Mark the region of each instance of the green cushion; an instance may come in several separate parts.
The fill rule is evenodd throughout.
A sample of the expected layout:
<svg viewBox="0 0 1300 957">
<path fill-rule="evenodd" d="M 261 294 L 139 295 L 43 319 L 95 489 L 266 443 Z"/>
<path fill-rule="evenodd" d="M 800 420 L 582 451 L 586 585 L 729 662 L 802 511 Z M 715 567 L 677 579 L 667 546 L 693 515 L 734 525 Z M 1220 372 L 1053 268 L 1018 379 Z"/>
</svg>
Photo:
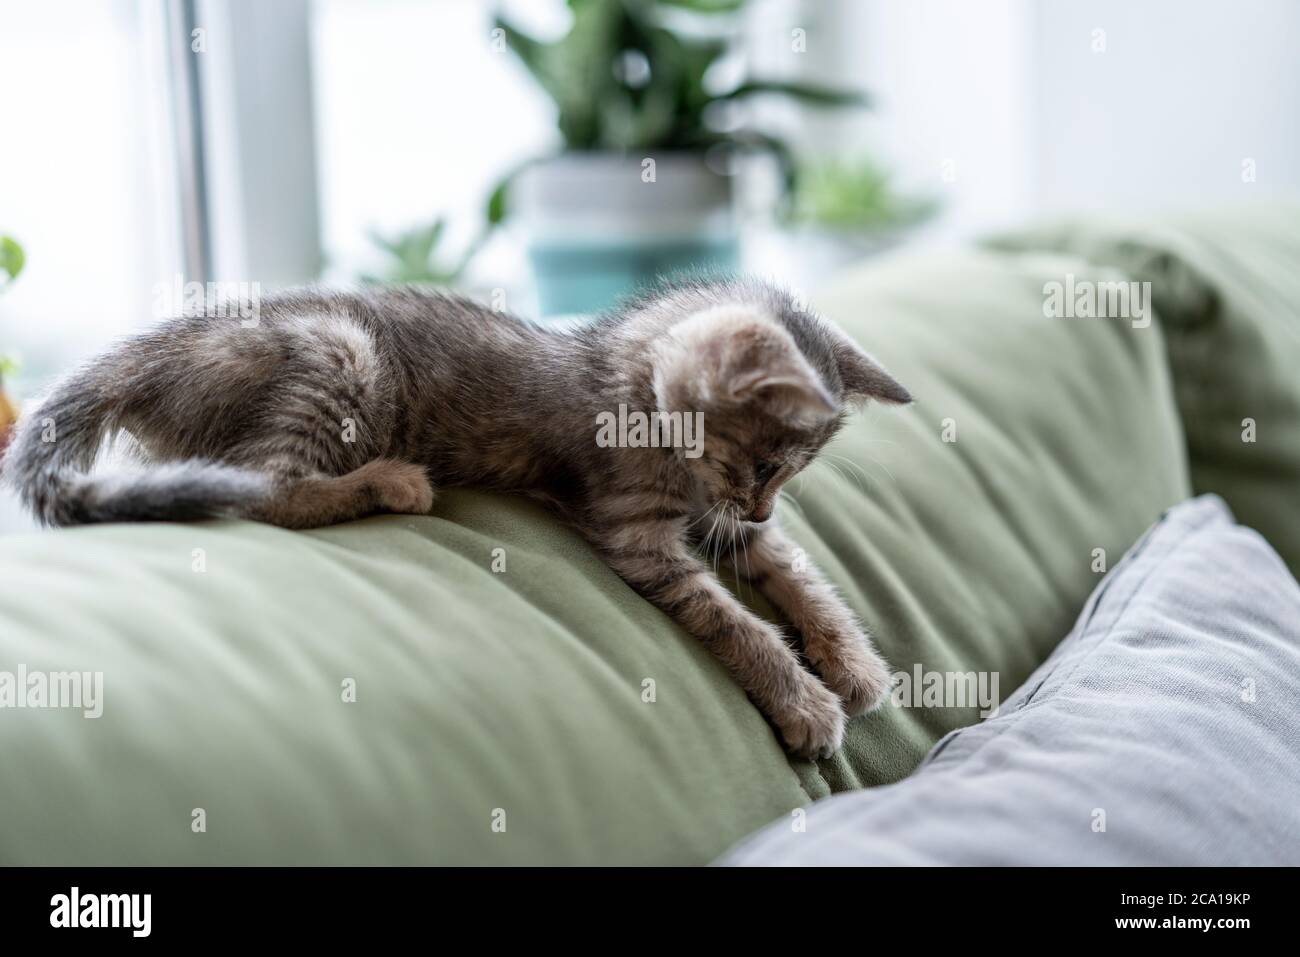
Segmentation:
<svg viewBox="0 0 1300 957">
<path fill-rule="evenodd" d="M 1160 513 L 1189 493 L 1181 437 L 1157 328 L 1108 322 L 1067 322 L 1043 317 L 1043 284 L 1066 268 L 1083 277 L 1096 272 L 1079 260 L 1043 255 L 1003 256 L 963 253 L 945 260 L 913 259 L 847 276 L 821 297 L 818 307 L 841 320 L 912 391 L 917 403 L 900 413 L 874 408 L 838 442 L 832 452 L 864 465 L 870 478 L 862 489 L 822 468 L 799 498 L 813 528 L 791 519 L 794 532 L 824 564 L 868 623 L 893 668 L 907 672 L 996 672 L 1003 697 L 1016 688 L 1067 633 L 1103 567 L 1109 567 Z M 978 719 L 977 708 L 888 708 L 850 724 L 848 747 L 828 761 L 799 767 L 809 793 L 890 782 L 907 774 L 941 735 Z M 945 426 L 955 427 L 955 441 L 945 442 Z"/>
<path fill-rule="evenodd" d="M 304 534 L 244 523 L 98 527 L 0 539 L 0 668 L 103 671 L 104 716 L 90 720 L 73 711 L 1 710 L 0 861 L 8 863 L 703 863 L 755 828 L 833 790 L 899 779 L 945 731 L 977 720 L 975 708 L 886 708 L 852 722 L 844 751 L 825 762 L 788 761 L 769 726 L 700 645 L 621 583 L 577 536 L 525 501 L 457 490 L 443 494 L 430 517 L 385 516 Z M 859 270 L 818 301 L 920 397 L 906 410 L 869 409 L 792 490 L 803 511 L 786 509 L 785 522 L 879 636 L 880 649 L 897 668 L 997 672 L 1005 696 L 1041 662 L 1068 628 L 1095 582 L 1093 548 L 1115 560 L 1161 510 L 1189 493 L 1159 330 L 1044 320 L 1041 287 L 1062 260 L 971 252 Z M 942 441 L 943 419 L 954 420 L 957 442 Z M 193 831 L 195 809 L 203 809 L 206 831 Z M 347 679 L 355 682 L 356 702 L 343 701 Z M 493 571 L 494 549 L 505 556 L 505 571 Z"/>
<path fill-rule="evenodd" d="M 1053 249 L 1083 256 L 1100 265 L 1115 267 L 1136 280 L 1150 282 L 1157 313 L 1164 327 L 1177 401 L 1186 434 L 1191 480 L 1196 493 L 1215 492 L 1227 500 L 1239 521 L 1260 531 L 1300 576 L 1300 346 L 1300 201 L 1274 201 L 1266 205 L 1244 206 L 1141 220 L 1086 218 L 1044 226 L 993 240 L 991 246 L 1007 249 Z"/>
</svg>

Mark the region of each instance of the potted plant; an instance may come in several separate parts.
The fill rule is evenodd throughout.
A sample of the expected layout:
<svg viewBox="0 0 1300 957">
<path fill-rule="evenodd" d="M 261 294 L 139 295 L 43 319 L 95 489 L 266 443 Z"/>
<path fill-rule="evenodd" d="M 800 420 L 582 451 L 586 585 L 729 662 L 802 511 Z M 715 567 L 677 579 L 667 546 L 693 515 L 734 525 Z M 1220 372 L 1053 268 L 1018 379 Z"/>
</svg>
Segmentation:
<svg viewBox="0 0 1300 957">
<path fill-rule="evenodd" d="M 477 243 L 453 260 L 441 249 L 445 235 L 446 219 L 440 216 L 427 225 L 416 226 L 393 236 L 386 236 L 376 231 L 370 233 L 371 242 L 382 252 L 384 259 L 383 269 L 379 274 L 368 273 L 361 276 L 362 281 L 371 284 L 385 284 L 396 283 L 439 286 L 452 286 L 456 284 L 476 250 Z"/>
<path fill-rule="evenodd" d="M 899 190 L 890 171 L 870 156 L 862 156 L 801 164 L 794 179 L 794 187 L 786 207 L 783 242 L 800 251 L 800 256 L 824 273 L 898 244 L 910 230 L 933 217 L 940 207 L 934 196 L 910 194 Z"/>
<path fill-rule="evenodd" d="M 498 15 L 499 34 L 556 104 L 563 151 L 517 169 L 489 197 L 488 224 L 499 224 L 508 214 L 523 225 L 543 314 L 582 312 L 603 307 L 620 295 L 659 274 L 688 268 L 735 267 L 738 247 L 731 176 L 737 152 L 761 150 L 776 158 L 788 186 L 795 176 L 791 149 L 781 139 L 743 124 L 741 104 L 758 96 L 777 96 L 816 106 L 839 106 L 863 103 L 861 94 L 778 80 L 720 77 L 745 0 L 567 0 L 573 21 L 566 35 L 552 42 L 537 41 Z"/>
<path fill-rule="evenodd" d="M 4 378 L 16 371 L 13 359 L 0 354 L 0 456 L 8 443 L 11 430 L 17 419 L 17 409 L 5 392 Z M 24 265 L 25 257 L 21 246 L 9 236 L 0 236 L 0 293 L 7 289 L 20 273 Z"/>
</svg>

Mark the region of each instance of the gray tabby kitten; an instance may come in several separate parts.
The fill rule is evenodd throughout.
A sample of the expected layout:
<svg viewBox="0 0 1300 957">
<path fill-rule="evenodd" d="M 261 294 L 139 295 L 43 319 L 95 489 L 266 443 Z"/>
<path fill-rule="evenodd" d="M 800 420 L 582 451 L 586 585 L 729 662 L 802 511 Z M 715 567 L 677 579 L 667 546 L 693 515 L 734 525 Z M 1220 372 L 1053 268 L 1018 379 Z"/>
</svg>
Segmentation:
<svg viewBox="0 0 1300 957">
<path fill-rule="evenodd" d="M 451 296 L 405 288 L 355 293 L 295 292 L 263 300 L 259 324 L 245 329 L 234 320 L 177 317 L 127 341 L 63 382 L 19 427 L 5 462 L 6 478 L 46 524 L 240 517 L 297 529 L 323 526 L 377 512 L 426 513 L 437 486 L 468 486 L 529 494 L 542 500 L 580 531 L 620 576 L 708 646 L 799 755 L 828 756 L 841 744 L 845 719 L 877 705 L 890 687 L 889 671 L 849 609 L 771 520 L 780 486 L 810 463 L 855 403 L 909 403 L 909 393 L 838 330 L 764 283 L 732 281 L 669 286 L 575 331 L 543 328 Z M 703 449 L 601 446 L 596 423 L 622 406 L 630 410 L 703 413 Z M 756 616 L 721 585 L 697 550 L 705 539 L 770 599 L 802 636 L 809 672 L 780 631 Z M 148 465 L 133 471 L 91 471 L 102 443 L 122 430 L 131 435 Z"/>
</svg>

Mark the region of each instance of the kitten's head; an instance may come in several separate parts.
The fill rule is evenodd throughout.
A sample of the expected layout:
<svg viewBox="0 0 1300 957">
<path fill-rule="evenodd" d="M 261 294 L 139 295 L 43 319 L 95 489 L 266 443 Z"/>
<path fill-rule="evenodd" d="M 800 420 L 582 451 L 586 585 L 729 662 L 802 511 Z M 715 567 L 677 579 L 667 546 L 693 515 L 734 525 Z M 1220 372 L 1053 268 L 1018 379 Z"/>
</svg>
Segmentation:
<svg viewBox="0 0 1300 957">
<path fill-rule="evenodd" d="M 834 326 L 798 306 L 784 292 L 758 285 L 748 297 L 700 308 L 672 326 L 656 345 L 653 356 L 655 401 L 662 412 L 703 412 L 703 449 L 698 458 L 683 457 L 703 501 L 743 521 L 762 522 L 770 518 L 780 486 L 809 464 L 839 428 L 847 411 L 873 400 L 896 405 L 913 401 L 908 391 Z"/>
</svg>

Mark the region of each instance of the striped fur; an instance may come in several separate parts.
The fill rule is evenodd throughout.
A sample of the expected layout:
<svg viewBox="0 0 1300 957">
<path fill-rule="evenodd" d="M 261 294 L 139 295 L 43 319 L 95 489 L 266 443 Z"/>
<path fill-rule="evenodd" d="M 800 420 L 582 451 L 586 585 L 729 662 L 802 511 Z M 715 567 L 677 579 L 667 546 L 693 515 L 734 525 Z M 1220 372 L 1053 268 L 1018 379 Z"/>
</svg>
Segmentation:
<svg viewBox="0 0 1300 957">
<path fill-rule="evenodd" d="M 799 754 L 826 755 L 839 746 L 845 717 L 878 703 L 887 688 L 886 669 L 846 606 L 815 572 L 793 570 L 793 547 L 770 520 L 780 486 L 812 460 L 852 407 L 868 400 L 910 402 L 907 391 L 833 326 L 771 286 L 747 280 L 665 286 L 577 330 L 561 331 L 527 323 L 453 296 L 407 288 L 348 293 L 301 291 L 267 298 L 255 327 L 224 319 L 177 318 L 126 341 L 68 378 L 19 424 L 2 475 L 46 524 L 242 517 L 298 529 L 330 524 L 378 511 L 421 513 L 431 508 L 435 486 L 471 486 L 533 495 L 578 527 L 624 579 L 707 644 Z M 598 416 L 619 409 L 703 414 L 703 454 L 692 458 L 683 448 L 605 447 L 596 441 Z M 703 555 L 728 556 L 737 548 L 749 558 L 742 568 L 802 634 L 811 673 L 777 629 L 754 616 L 720 585 Z M 125 472 L 93 467 L 103 445 L 120 434 L 134 440 L 142 464 Z"/>
</svg>

